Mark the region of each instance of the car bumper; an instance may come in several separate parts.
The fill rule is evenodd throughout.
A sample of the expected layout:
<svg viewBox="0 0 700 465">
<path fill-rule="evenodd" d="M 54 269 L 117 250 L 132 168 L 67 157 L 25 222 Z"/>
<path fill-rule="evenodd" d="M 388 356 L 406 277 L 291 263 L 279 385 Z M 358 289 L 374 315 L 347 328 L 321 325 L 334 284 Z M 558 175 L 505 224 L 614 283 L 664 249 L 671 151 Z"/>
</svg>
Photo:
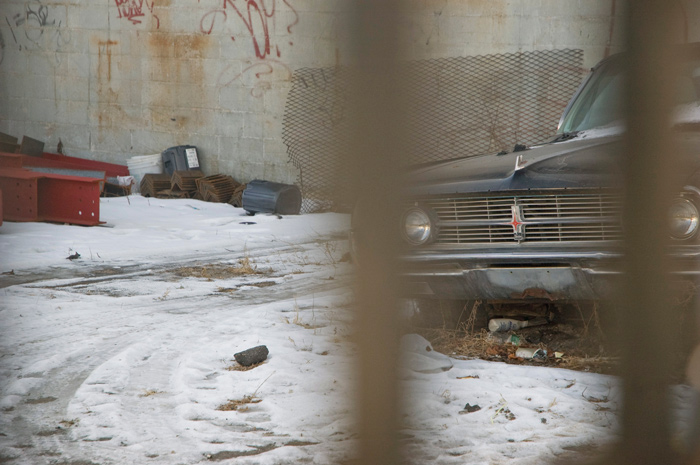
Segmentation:
<svg viewBox="0 0 700 465">
<path fill-rule="evenodd" d="M 612 297 L 621 274 L 622 254 L 613 252 L 565 251 L 543 251 L 511 252 L 493 251 L 468 253 L 430 252 L 403 256 L 400 277 L 403 295 L 413 297 L 518 301 L 535 299 L 548 301 L 608 299 Z M 672 271 L 674 284 L 682 292 L 691 292 L 700 272 L 700 251 L 688 249 L 672 254 Z"/>
</svg>

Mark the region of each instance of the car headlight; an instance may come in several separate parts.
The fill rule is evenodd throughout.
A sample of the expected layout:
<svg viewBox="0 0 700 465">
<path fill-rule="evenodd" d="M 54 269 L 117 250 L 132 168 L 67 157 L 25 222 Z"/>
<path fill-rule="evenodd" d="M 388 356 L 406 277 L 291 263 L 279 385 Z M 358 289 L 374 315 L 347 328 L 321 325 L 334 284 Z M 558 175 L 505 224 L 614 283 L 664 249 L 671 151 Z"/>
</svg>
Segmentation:
<svg viewBox="0 0 700 465">
<path fill-rule="evenodd" d="M 415 246 L 424 244 L 431 240 L 434 236 L 436 227 L 429 213 L 421 207 L 411 207 L 403 214 L 402 229 L 403 237 L 408 243 Z"/>
<path fill-rule="evenodd" d="M 698 210 L 692 202 L 683 198 L 678 198 L 672 202 L 669 214 L 670 216 L 670 232 L 673 238 L 678 239 L 685 239 L 691 237 L 697 232 L 700 221 L 700 217 Z"/>
</svg>

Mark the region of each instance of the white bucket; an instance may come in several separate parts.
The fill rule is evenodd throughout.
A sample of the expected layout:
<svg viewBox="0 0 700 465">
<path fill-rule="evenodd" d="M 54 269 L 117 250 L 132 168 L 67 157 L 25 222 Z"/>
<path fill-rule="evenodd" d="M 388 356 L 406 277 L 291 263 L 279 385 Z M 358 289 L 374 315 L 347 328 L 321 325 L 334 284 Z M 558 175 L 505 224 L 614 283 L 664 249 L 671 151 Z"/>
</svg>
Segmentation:
<svg viewBox="0 0 700 465">
<path fill-rule="evenodd" d="M 163 173 L 163 164 L 161 154 L 156 154 L 152 155 L 136 156 L 126 160 L 130 175 L 134 177 L 135 184 L 132 188 L 132 192 L 139 192 L 140 184 L 144 174 L 159 174 Z"/>
</svg>

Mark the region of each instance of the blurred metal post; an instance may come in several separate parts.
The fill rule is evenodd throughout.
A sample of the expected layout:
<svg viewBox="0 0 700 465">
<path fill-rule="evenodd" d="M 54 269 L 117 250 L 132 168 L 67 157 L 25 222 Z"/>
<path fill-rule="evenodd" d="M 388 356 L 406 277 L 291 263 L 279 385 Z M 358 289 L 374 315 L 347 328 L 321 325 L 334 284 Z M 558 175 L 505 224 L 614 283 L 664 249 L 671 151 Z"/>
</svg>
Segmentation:
<svg viewBox="0 0 700 465">
<path fill-rule="evenodd" d="M 396 178 L 399 173 L 402 112 L 400 108 L 400 82 L 398 30 L 401 3 L 396 0 L 369 1 L 359 0 L 351 3 L 352 14 L 350 27 L 353 34 L 354 60 L 358 72 L 352 85 L 353 115 L 351 153 L 353 157 L 352 183 L 365 207 L 354 228 L 358 244 L 357 300 L 358 304 L 356 332 L 359 351 L 359 396 L 357 400 L 360 438 L 359 463 L 366 465 L 392 465 L 400 462 L 397 440 L 397 421 L 400 398 L 395 377 L 397 363 L 399 331 L 396 292 L 393 264 L 397 253 L 397 191 Z"/>
<path fill-rule="evenodd" d="M 669 385 L 673 356 L 673 320 L 667 283 L 669 266 L 665 252 L 668 244 L 667 217 L 673 185 L 674 170 L 678 171 L 679 159 L 673 145 L 669 121 L 673 102 L 673 80 L 676 65 L 671 40 L 671 11 L 673 3 L 665 0 L 640 0 L 628 2 L 628 60 L 627 126 L 624 161 L 626 198 L 623 220 L 626 236 L 626 255 L 622 320 L 624 352 L 622 372 L 624 384 L 624 404 L 622 416 L 622 440 L 615 462 L 634 465 L 675 463 L 670 445 Z"/>
</svg>

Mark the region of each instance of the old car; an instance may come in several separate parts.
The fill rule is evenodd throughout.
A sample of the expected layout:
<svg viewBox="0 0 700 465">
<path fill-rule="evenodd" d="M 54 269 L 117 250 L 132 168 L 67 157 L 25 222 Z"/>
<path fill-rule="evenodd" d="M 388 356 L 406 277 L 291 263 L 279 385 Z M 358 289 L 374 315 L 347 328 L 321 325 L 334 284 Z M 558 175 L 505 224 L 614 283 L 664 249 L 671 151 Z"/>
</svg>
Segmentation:
<svg viewBox="0 0 700 465">
<path fill-rule="evenodd" d="M 418 300 L 421 310 L 433 303 L 476 301 L 487 303 L 490 316 L 502 314 L 507 303 L 510 309 L 526 303 L 532 317 L 537 312 L 548 314 L 559 303 L 575 301 L 595 301 L 609 298 L 620 270 L 622 227 L 620 219 L 622 196 L 620 190 L 622 123 L 623 55 L 615 55 L 595 66 L 573 97 L 562 115 L 557 133 L 549 140 L 532 147 L 518 146 L 512 151 L 458 159 L 416 167 L 406 178 L 405 204 L 397 234 L 408 245 L 401 259 L 403 294 Z M 674 116 L 680 145 L 693 159 L 668 215 L 668 233 L 673 239 L 674 273 L 683 278 L 691 278 L 700 272 L 700 171 L 700 44 L 684 46 L 683 73 L 677 87 L 677 110 Z"/>
</svg>

